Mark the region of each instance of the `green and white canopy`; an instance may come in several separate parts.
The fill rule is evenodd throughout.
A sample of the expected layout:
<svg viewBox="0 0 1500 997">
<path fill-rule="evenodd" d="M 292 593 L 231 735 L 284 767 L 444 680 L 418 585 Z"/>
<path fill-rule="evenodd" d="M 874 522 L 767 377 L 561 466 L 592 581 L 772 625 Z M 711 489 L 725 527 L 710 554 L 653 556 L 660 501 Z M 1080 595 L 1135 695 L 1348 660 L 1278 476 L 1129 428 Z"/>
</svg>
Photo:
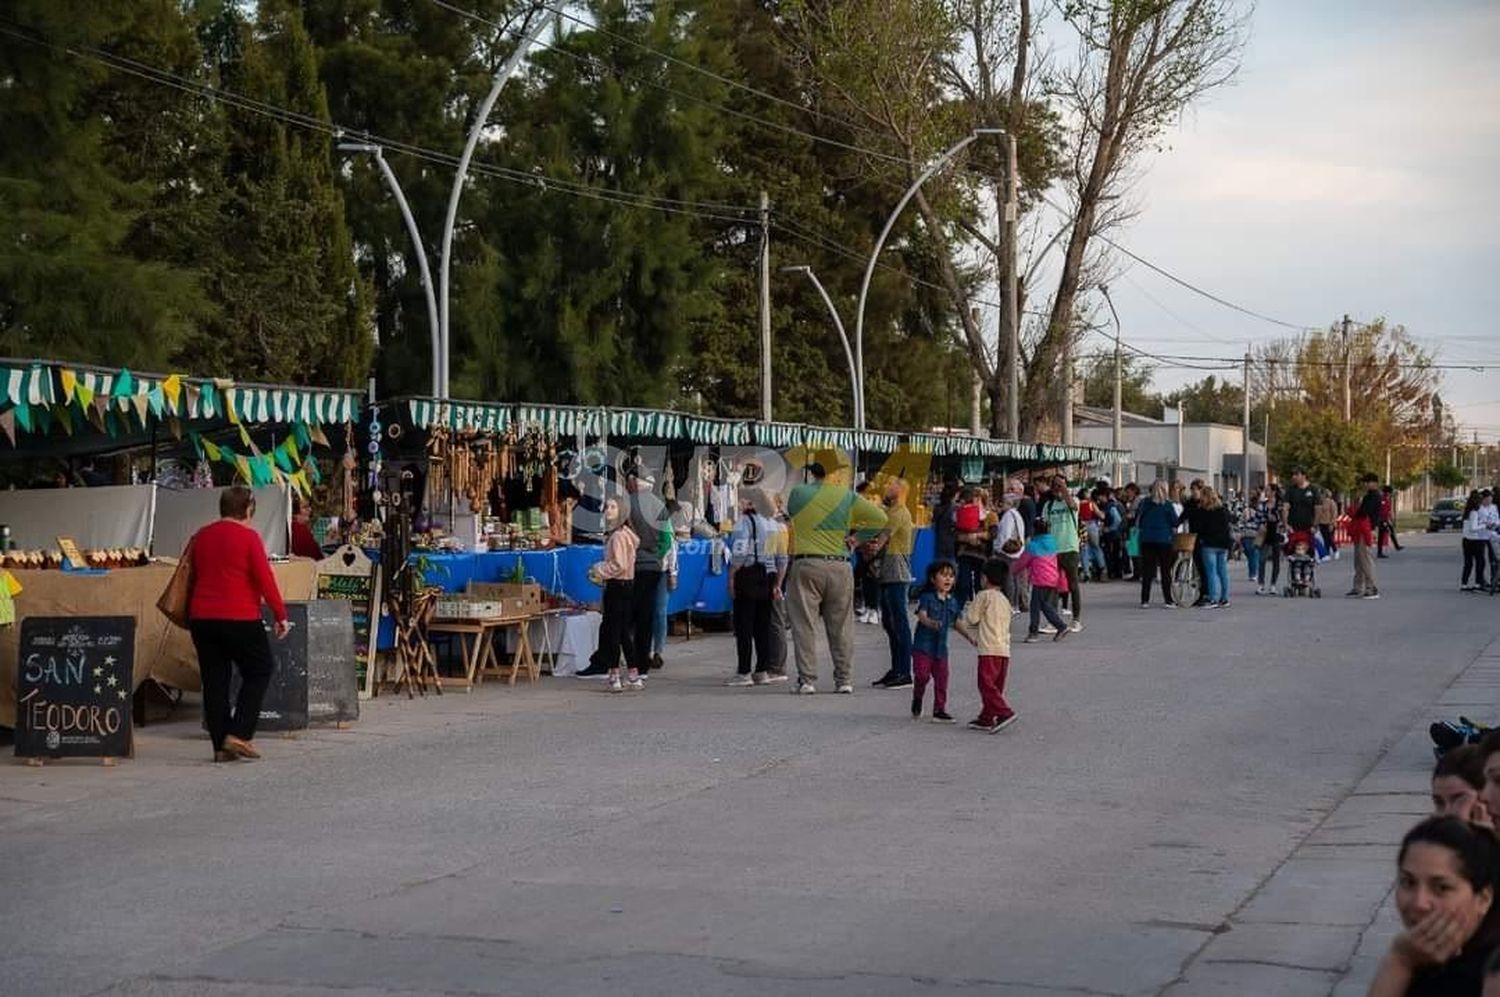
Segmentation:
<svg viewBox="0 0 1500 997">
<path fill-rule="evenodd" d="M 423 398 L 407 400 L 410 421 L 416 429 L 443 428 L 499 432 L 513 427 L 523 430 L 538 428 L 560 437 L 582 433 L 621 441 L 682 440 L 705 446 L 755 445 L 781 450 L 797 447 L 826 447 L 871 454 L 892 454 L 904 447 L 930 455 L 1000 460 L 1029 464 L 1099 463 L 1115 459 L 1114 451 L 1098 448 L 1074 447 L 953 434 L 893 432 L 706 417 L 671 411 L 628 408 L 592 408 L 492 402 L 444 402 Z"/>
</svg>

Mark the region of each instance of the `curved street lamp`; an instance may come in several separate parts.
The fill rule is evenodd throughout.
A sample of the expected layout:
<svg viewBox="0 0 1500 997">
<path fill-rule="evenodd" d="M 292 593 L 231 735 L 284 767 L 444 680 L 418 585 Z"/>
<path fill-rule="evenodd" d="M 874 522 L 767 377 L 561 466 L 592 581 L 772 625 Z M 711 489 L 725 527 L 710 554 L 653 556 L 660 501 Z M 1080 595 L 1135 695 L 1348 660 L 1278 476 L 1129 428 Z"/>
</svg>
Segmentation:
<svg viewBox="0 0 1500 997">
<path fill-rule="evenodd" d="M 904 208 L 922 185 L 966 147 L 983 135 L 1006 134 L 1002 128 L 978 128 L 945 152 L 936 160 L 912 183 L 893 210 L 876 242 L 864 274 L 857 306 L 854 352 L 859 384 L 863 387 L 864 379 L 863 354 L 863 326 L 865 306 L 873 273 L 886 240 Z M 857 429 L 864 431 L 863 411 L 857 413 Z"/>
<path fill-rule="evenodd" d="M 810 266 L 806 265 L 782 267 L 783 272 L 804 273 L 812 283 L 822 298 L 832 318 L 848 363 L 851 386 L 852 406 L 852 414 L 856 427 L 863 429 L 864 423 L 864 403 L 862 385 L 859 379 L 856 362 L 845 327 L 837 308 L 821 282 Z"/>
<path fill-rule="evenodd" d="M 369 154 L 373 156 L 398 205 L 413 245 L 427 307 L 431 340 L 432 394 L 436 399 L 444 388 L 441 382 L 442 348 L 438 312 L 427 254 L 415 220 L 403 191 L 394 173 L 383 157 L 383 148 L 376 144 L 339 142 L 337 148 L 344 152 Z"/>
</svg>

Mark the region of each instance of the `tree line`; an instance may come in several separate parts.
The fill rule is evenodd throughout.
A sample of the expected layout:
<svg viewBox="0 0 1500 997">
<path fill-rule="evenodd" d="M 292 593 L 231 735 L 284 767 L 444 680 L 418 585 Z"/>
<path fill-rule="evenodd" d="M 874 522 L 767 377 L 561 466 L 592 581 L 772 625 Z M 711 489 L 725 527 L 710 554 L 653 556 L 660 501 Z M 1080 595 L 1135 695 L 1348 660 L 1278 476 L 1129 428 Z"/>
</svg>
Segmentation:
<svg viewBox="0 0 1500 997">
<path fill-rule="evenodd" d="M 1183 111 L 1234 74 L 1248 8 L 1223 0 L 705 0 L 587 0 L 541 7 L 515 0 L 4 0 L 0 20 L 0 329 L 8 353 L 293 382 L 357 385 L 373 372 L 384 394 L 427 392 L 430 332 L 414 249 L 373 161 L 339 154 L 337 140 L 381 139 L 435 263 L 456 157 L 494 73 L 534 17 L 553 21 L 495 107 L 458 211 L 453 272 L 453 395 L 478 399 L 673 406 L 732 416 L 758 410 L 760 192 L 769 192 L 773 265 L 811 264 L 850 326 L 866 255 L 901 192 L 943 151 L 976 128 L 1001 127 L 1017 138 L 1019 203 L 1015 280 L 1002 279 L 994 217 L 1008 177 L 1002 143 L 983 140 L 920 189 L 876 270 L 865 319 L 866 398 L 872 428 L 963 424 L 977 378 L 991 429 L 1000 430 L 1008 384 L 994 318 L 1012 293 L 1021 312 L 1022 436 L 1055 432 L 1064 371 L 1098 318 L 1092 292 L 1113 265 L 1101 236 L 1130 218 L 1129 184 Z M 820 297 L 802 277 L 777 274 L 772 297 L 776 417 L 824 423 L 851 422 L 844 357 Z"/>
</svg>

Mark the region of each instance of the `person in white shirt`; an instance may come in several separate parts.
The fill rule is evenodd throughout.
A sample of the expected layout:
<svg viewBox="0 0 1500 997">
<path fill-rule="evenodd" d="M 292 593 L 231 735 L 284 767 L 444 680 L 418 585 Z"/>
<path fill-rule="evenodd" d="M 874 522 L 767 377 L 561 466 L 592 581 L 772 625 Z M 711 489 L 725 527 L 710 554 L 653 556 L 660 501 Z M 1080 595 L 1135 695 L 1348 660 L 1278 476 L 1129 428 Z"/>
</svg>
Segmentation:
<svg viewBox="0 0 1500 997">
<path fill-rule="evenodd" d="M 1491 541 L 1500 537 L 1500 511 L 1496 510 L 1492 495 L 1488 492 L 1472 491 L 1465 506 L 1462 529 L 1463 568 L 1460 591 L 1473 591 L 1487 588 L 1486 571 L 1490 564 Z M 1475 584 L 1470 584 L 1471 568 Z M 1497 581 L 1492 577 L 1491 582 Z"/>
<path fill-rule="evenodd" d="M 1018 482 L 1013 482 L 1014 490 L 1008 489 L 1004 499 L 1004 511 L 999 519 L 994 542 L 994 553 L 1006 567 L 1006 577 L 1000 587 L 1007 600 L 1016 612 L 1020 612 L 1023 607 L 1021 600 L 1021 579 L 1013 564 L 1024 548 L 1026 537 L 1026 525 L 1019 509 L 1020 500 L 1022 496 Z"/>
</svg>

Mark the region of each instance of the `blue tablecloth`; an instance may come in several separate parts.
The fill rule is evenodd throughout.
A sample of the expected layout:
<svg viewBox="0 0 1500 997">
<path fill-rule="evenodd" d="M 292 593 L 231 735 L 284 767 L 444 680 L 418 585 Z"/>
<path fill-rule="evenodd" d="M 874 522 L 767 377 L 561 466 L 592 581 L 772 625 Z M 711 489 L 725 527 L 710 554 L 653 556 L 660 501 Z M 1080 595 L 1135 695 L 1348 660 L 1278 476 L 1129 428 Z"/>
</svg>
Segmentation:
<svg viewBox="0 0 1500 997">
<path fill-rule="evenodd" d="M 588 569 L 603 558 L 603 547 L 588 545 L 574 545 L 545 551 L 477 552 L 471 553 L 412 555 L 426 557 L 426 582 L 450 592 L 462 592 L 472 582 L 499 582 L 511 580 L 519 561 L 527 580 L 537 582 L 548 592 L 561 594 L 579 604 L 597 605 L 603 593 L 588 578 Z M 711 569 L 712 541 L 694 540 L 680 543 L 678 585 L 669 597 L 668 610 L 671 615 L 689 611 L 706 614 L 727 614 L 732 610 L 727 585 L 727 568 Z M 912 565 L 914 578 L 920 583 L 934 554 L 934 539 L 931 529 L 920 529 L 915 532 Z M 388 650 L 394 642 L 394 627 L 389 617 L 382 617 L 377 647 Z"/>
<path fill-rule="evenodd" d="M 589 568 L 603 558 L 603 547 L 589 545 L 575 545 L 546 551 L 490 552 L 427 555 L 426 581 L 451 592 L 462 592 L 470 582 L 497 582 L 511 580 L 519 563 L 527 579 L 536 582 L 549 592 L 561 594 L 578 603 L 598 604 L 603 592 L 588 579 Z M 679 583 L 669 600 L 669 612 L 726 613 L 730 610 L 726 571 L 713 572 L 710 567 L 712 543 L 708 541 L 690 541 L 679 546 Z"/>
</svg>

